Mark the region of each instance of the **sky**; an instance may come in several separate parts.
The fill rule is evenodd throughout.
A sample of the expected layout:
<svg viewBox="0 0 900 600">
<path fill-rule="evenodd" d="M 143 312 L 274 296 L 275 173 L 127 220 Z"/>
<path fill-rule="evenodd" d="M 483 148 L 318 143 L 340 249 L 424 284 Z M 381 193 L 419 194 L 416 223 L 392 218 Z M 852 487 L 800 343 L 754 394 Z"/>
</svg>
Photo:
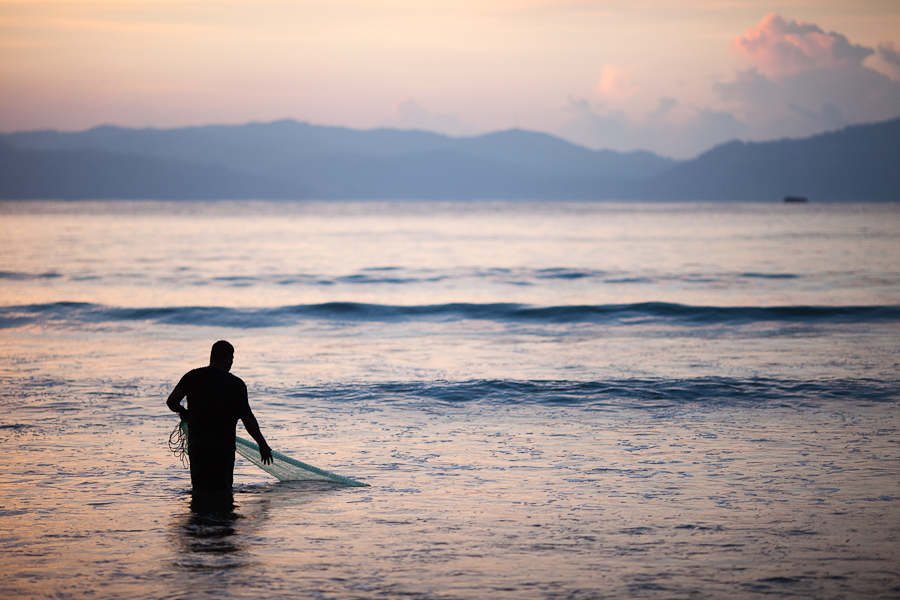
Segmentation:
<svg viewBox="0 0 900 600">
<path fill-rule="evenodd" d="M 93 2 L 25 0 L 0 0 L 0 132 L 51 129 L 77 131 L 104 124 L 159 128 L 286 119 L 364 129 L 387 127 L 430 130 L 457 136 L 519 128 L 550 133 L 588 147 L 627 151 L 643 149 L 678 158 L 688 158 L 729 139 L 761 140 L 806 136 L 854 124 L 900 117 L 900 0 L 799 0 L 776 2 L 740 0 L 283 0 L 101 0 Z"/>
</svg>

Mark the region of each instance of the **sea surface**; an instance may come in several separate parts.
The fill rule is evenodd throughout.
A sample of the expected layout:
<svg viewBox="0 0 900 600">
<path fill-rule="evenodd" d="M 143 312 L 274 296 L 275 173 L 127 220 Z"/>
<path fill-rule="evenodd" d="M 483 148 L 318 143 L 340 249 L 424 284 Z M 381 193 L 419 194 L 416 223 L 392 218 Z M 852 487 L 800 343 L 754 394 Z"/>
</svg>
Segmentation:
<svg viewBox="0 0 900 600">
<path fill-rule="evenodd" d="M 2 202 L 0 211 L 0 598 L 600 599 L 898 598 L 900 587 L 900 204 L 404 202 Z M 213 511 L 192 504 L 188 471 L 166 445 L 177 420 L 164 401 L 184 371 L 207 364 L 209 347 L 220 338 L 236 345 L 234 373 L 247 382 L 254 412 L 273 448 L 304 462 L 365 482 L 369 488 L 279 481 L 239 458 L 233 506 Z"/>
</svg>

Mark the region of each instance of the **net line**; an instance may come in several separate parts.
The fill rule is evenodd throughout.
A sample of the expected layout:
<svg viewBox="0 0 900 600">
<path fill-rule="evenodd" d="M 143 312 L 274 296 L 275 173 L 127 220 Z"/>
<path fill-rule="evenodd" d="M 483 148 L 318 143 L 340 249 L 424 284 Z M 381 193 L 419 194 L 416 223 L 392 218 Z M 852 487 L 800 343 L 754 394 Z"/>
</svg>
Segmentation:
<svg viewBox="0 0 900 600">
<path fill-rule="evenodd" d="M 356 487 L 368 487 L 368 484 L 321 469 L 294 459 L 276 451 L 272 451 L 272 462 L 268 464 L 263 464 L 258 444 L 235 435 L 235 449 L 237 453 L 258 467 L 281 481 L 330 481 Z M 187 467 L 189 463 L 189 456 L 187 446 L 187 424 L 182 420 L 169 436 L 169 448 L 183 463 Z"/>
<path fill-rule="evenodd" d="M 189 461 L 187 449 L 187 424 L 182 420 L 173 430 L 169 435 L 168 444 L 169 449 L 181 462 L 185 468 L 189 468 Z"/>
</svg>

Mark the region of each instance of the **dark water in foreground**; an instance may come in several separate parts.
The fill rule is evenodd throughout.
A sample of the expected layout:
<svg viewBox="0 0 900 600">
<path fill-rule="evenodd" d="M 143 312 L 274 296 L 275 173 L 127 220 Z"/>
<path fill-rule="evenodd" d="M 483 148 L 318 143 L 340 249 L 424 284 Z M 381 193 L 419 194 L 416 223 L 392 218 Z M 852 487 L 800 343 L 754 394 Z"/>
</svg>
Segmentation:
<svg viewBox="0 0 900 600">
<path fill-rule="evenodd" d="M 2 597 L 199 598 L 213 597 L 388 598 L 893 598 L 900 594 L 900 277 L 897 206 L 322 203 L 27 203 L 0 205 L 0 521 Z M 296 458 L 369 483 L 368 489 L 278 482 L 246 462 L 238 465 L 233 503 L 218 511 L 192 509 L 188 474 L 165 445 L 175 421 L 162 402 L 184 370 L 203 364 L 211 342 L 222 337 L 238 347 L 234 371 L 248 382 L 255 411 L 272 446 Z"/>
</svg>

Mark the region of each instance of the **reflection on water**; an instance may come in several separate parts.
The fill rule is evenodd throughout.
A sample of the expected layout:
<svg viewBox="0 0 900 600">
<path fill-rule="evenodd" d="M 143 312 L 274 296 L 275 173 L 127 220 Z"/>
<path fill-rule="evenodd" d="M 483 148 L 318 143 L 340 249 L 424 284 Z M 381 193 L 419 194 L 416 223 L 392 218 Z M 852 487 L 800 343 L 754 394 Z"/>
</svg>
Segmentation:
<svg viewBox="0 0 900 600">
<path fill-rule="evenodd" d="M 243 518 L 235 510 L 233 494 L 229 492 L 222 493 L 196 493 L 192 496 L 188 514 L 182 515 L 176 526 L 180 552 L 175 564 L 177 568 L 195 571 L 230 569 L 238 568 L 246 564 L 245 545 L 238 533 L 238 521 Z"/>
<path fill-rule="evenodd" d="M 283 482 L 238 488 L 237 494 L 230 492 L 198 492 L 191 494 L 187 509 L 175 518 L 172 529 L 176 543 L 177 555 L 171 564 L 178 570 L 198 573 L 209 572 L 221 573 L 245 567 L 256 562 L 253 558 L 254 542 L 260 539 L 259 535 L 269 519 L 270 510 L 277 505 L 309 503 L 342 486 L 330 483 L 299 481 L 295 482 Z"/>
</svg>

